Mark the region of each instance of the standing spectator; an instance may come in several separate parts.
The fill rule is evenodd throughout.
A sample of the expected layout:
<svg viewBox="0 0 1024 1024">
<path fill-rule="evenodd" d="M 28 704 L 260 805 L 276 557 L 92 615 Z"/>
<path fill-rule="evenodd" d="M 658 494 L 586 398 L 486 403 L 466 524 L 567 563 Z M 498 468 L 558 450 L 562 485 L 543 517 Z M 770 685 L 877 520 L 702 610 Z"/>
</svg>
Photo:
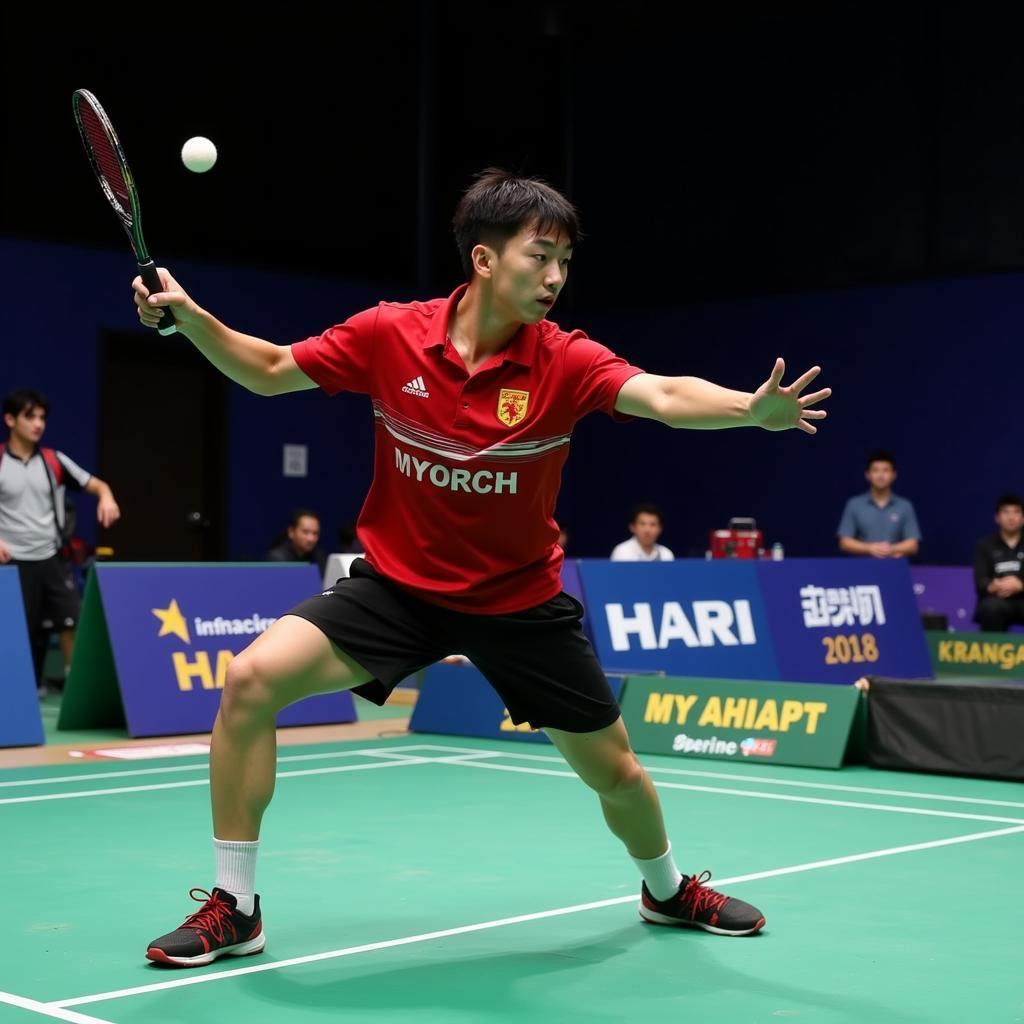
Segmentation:
<svg viewBox="0 0 1024 1024">
<path fill-rule="evenodd" d="M 847 553 L 882 558 L 915 556 L 918 552 L 921 535 L 913 505 L 910 501 L 893 493 L 892 485 L 897 475 L 894 457 L 886 451 L 876 451 L 870 455 L 865 473 L 869 486 L 868 492 L 850 498 L 846 504 L 838 530 L 839 549 Z"/>
<path fill-rule="evenodd" d="M 97 520 L 107 528 L 120 518 L 120 511 L 108 484 L 83 469 L 61 451 L 40 447 L 50 403 L 42 394 L 29 388 L 8 392 L 3 401 L 3 417 L 9 433 L 6 443 L 0 446 L 0 562 L 18 566 L 36 677 L 42 696 L 42 668 L 52 626 L 58 628 L 66 674 L 70 666 L 81 599 L 69 564 L 58 553 L 66 538 L 66 489 L 81 490 L 98 497 Z"/>
</svg>

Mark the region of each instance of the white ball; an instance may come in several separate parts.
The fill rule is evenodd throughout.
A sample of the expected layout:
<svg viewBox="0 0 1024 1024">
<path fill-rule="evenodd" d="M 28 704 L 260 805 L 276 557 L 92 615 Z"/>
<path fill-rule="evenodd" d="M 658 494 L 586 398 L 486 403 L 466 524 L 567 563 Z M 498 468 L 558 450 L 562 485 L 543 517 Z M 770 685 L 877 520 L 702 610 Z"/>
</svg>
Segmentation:
<svg viewBox="0 0 1024 1024">
<path fill-rule="evenodd" d="M 197 173 L 202 173 L 211 169 L 215 164 L 217 157 L 217 151 L 213 142 L 205 137 L 197 136 L 187 140 L 182 147 L 181 158 L 186 168 Z"/>
</svg>

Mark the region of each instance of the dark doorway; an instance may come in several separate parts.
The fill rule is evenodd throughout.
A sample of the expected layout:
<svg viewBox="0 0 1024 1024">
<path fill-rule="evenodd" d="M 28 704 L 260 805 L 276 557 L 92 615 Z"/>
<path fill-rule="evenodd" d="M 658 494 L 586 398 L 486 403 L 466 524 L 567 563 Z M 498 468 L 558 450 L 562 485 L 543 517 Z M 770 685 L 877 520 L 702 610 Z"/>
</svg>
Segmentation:
<svg viewBox="0 0 1024 1024">
<path fill-rule="evenodd" d="M 122 518 L 111 530 L 98 529 L 98 544 L 112 547 L 117 561 L 222 561 L 225 552 L 226 380 L 181 336 L 162 337 L 153 332 L 124 334 L 109 332 L 101 339 L 101 362 L 98 455 L 99 475 L 110 483 L 121 509 Z"/>
</svg>

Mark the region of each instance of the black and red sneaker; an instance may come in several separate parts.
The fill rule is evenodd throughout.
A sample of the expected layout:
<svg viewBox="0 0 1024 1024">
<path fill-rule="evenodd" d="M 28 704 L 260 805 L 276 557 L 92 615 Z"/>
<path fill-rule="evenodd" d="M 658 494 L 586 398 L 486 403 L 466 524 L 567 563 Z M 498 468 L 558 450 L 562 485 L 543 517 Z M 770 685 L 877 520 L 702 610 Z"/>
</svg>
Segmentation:
<svg viewBox="0 0 1024 1024">
<path fill-rule="evenodd" d="M 147 959 L 162 964 L 180 967 L 196 967 L 205 965 L 224 955 L 238 956 L 255 954 L 263 951 L 266 942 L 262 927 L 259 896 L 255 896 L 255 905 L 251 916 L 238 911 L 236 897 L 230 893 L 215 887 L 211 893 L 199 888 L 190 889 L 190 896 L 198 902 L 203 902 L 198 893 L 206 899 L 199 911 L 189 916 L 179 928 L 150 942 L 146 955 Z"/>
<path fill-rule="evenodd" d="M 765 918 L 758 909 L 743 901 L 727 896 L 707 887 L 705 883 L 711 879 L 711 873 L 706 871 L 697 876 L 684 876 L 676 895 L 665 901 L 657 901 L 643 883 L 639 913 L 644 920 L 655 924 L 701 928 L 716 934 L 731 936 L 744 936 L 756 934 L 765 924 Z"/>
</svg>

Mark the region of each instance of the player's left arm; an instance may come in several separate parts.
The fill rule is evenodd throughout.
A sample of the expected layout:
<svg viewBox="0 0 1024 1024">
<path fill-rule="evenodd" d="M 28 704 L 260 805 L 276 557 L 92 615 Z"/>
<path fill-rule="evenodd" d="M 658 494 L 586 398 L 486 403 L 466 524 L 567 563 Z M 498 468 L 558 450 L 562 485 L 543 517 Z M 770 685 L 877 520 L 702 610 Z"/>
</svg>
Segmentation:
<svg viewBox="0 0 1024 1024">
<path fill-rule="evenodd" d="M 120 518 L 120 509 L 108 484 L 97 476 L 91 476 L 88 482 L 83 489 L 88 493 L 96 496 L 98 500 L 97 511 L 97 520 L 103 527 L 109 527 Z"/>
<path fill-rule="evenodd" d="M 674 428 L 715 429 L 743 426 L 757 426 L 773 431 L 797 428 L 809 434 L 817 433 L 812 421 L 826 418 L 827 412 L 809 408 L 829 397 L 831 389 L 825 388 L 807 395 L 801 393 L 820 374 L 820 367 L 813 367 L 787 387 L 781 384 L 785 369 L 784 361 L 779 357 L 770 376 L 754 393 L 735 391 L 696 377 L 668 377 L 650 374 L 639 374 L 627 380 L 618 393 L 614 409 L 620 413 L 656 420 Z"/>
</svg>

